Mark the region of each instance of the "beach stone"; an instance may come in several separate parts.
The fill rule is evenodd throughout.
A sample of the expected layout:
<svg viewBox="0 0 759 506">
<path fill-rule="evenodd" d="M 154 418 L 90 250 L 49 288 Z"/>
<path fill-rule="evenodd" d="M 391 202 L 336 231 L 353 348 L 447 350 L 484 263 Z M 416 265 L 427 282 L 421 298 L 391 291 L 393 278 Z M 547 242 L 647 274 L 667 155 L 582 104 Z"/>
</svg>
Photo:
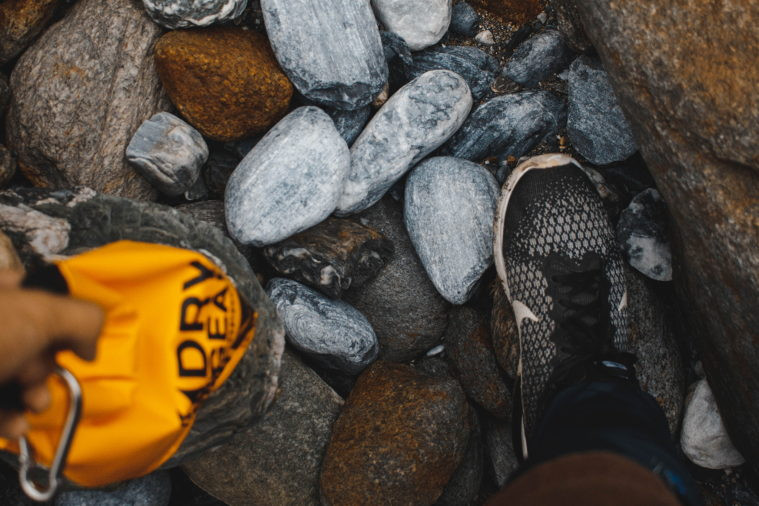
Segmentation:
<svg viewBox="0 0 759 506">
<path fill-rule="evenodd" d="M 617 101 L 607 74 L 598 60 L 585 56 L 580 56 L 569 66 L 568 81 L 568 111 L 567 130 L 569 139 L 573 147 L 584 157 L 593 164 L 602 165 L 624 160 L 632 155 L 638 150 L 630 125 Z"/>
<path fill-rule="evenodd" d="M 545 4 L 545 0 L 471 0 L 473 4 L 485 9 L 498 16 L 504 21 L 520 25 L 536 17 L 542 11 Z"/>
<path fill-rule="evenodd" d="M 0 230 L 0 270 L 23 270 L 23 266 L 12 242 L 8 236 Z"/>
<path fill-rule="evenodd" d="M 694 387 L 687 401 L 680 441 L 683 452 L 695 465 L 710 469 L 724 469 L 741 465 L 746 461 L 733 445 L 722 420 L 719 409 L 710 387 L 706 379 L 701 379 Z"/>
<path fill-rule="evenodd" d="M 209 149 L 209 156 L 201 171 L 201 175 L 206 186 L 209 192 L 209 197 L 213 199 L 223 198 L 227 182 L 229 178 L 241 160 L 239 156 L 226 150 L 210 144 Z"/>
<path fill-rule="evenodd" d="M 406 365 L 376 362 L 360 376 L 334 425 L 322 467 L 320 480 L 323 503 L 331 506 L 363 504 L 432 504 L 439 496 L 464 457 L 470 432 L 468 408 L 463 391 L 455 380 L 425 375 Z"/>
<path fill-rule="evenodd" d="M 382 90 L 389 76 L 377 25 L 368 1 L 340 0 L 261 0 L 261 6 L 268 36 L 277 59 L 286 73 L 300 93 L 310 100 L 328 107 L 352 110 L 369 105 Z"/>
<path fill-rule="evenodd" d="M 651 188 L 645 190 L 634 197 L 628 207 L 621 213 L 617 227 L 617 239 L 622 248 L 630 265 L 650 278 L 659 281 L 672 281 L 671 255 L 667 222 L 668 217 L 666 205 L 656 189 Z"/>
<path fill-rule="evenodd" d="M 0 3 L 0 64 L 5 64 L 23 52 L 49 23 L 60 0 L 6 0 Z"/>
<path fill-rule="evenodd" d="M 474 161 L 479 161 L 492 156 L 506 157 L 511 156 L 518 158 L 525 154 L 539 143 L 556 135 L 563 126 L 566 119 L 566 107 L 561 99 L 548 91 L 527 91 L 518 93 L 502 95 L 494 98 L 476 108 L 459 130 L 446 145 L 443 151 L 449 155 Z"/>
<path fill-rule="evenodd" d="M 265 131 L 285 115 L 292 95 L 292 85 L 277 64 L 266 37 L 257 32 L 229 26 L 167 32 L 155 45 L 155 58 L 158 74 L 168 95 L 182 116 L 205 136 L 220 141 L 238 140 Z"/>
<path fill-rule="evenodd" d="M 495 44 L 495 39 L 492 31 L 488 30 L 481 30 L 473 39 L 480 44 L 488 46 L 491 46 Z"/>
<path fill-rule="evenodd" d="M 516 82 L 528 88 L 533 88 L 540 82 L 561 70 L 571 61 L 572 53 L 564 41 L 562 36 L 557 30 L 546 30 L 533 36 L 518 46 L 504 68 L 503 75 Z"/>
<path fill-rule="evenodd" d="M 372 114 L 372 110 L 371 106 L 366 106 L 352 111 L 330 108 L 324 110 L 332 118 L 336 128 L 349 146 L 354 142 L 364 128 Z"/>
<path fill-rule="evenodd" d="M 518 469 L 519 463 L 513 446 L 512 429 L 510 423 L 494 419 L 486 418 L 483 423 L 484 427 L 484 437 L 488 468 L 490 473 L 499 488 L 503 487 L 506 483 L 511 475 Z"/>
<path fill-rule="evenodd" d="M 451 21 L 449 28 L 451 32 L 468 37 L 474 37 L 477 33 L 477 27 L 480 21 L 480 16 L 470 4 L 463 1 L 453 4 Z"/>
<path fill-rule="evenodd" d="M 208 158 L 208 148 L 201 134 L 182 120 L 167 112 L 161 112 L 146 120 L 136 131 L 126 149 L 126 157 L 148 181 L 165 194 L 172 196 L 180 195 L 189 190 L 199 177 L 201 168 Z"/>
<path fill-rule="evenodd" d="M 281 385 L 277 397 L 266 415 L 237 434 L 225 444 L 210 450 L 183 466 L 184 471 L 199 487 L 228 504 L 254 504 L 264 506 L 297 505 L 319 505 L 319 473 L 332 426 L 344 401 L 288 348 L 282 356 Z"/>
<path fill-rule="evenodd" d="M 215 23 L 220 23 L 233 20 L 241 15 L 248 4 L 248 0 L 143 0 L 146 11 L 155 22 L 169 29 L 189 28 L 206 26 Z"/>
<path fill-rule="evenodd" d="M 168 506 L 170 500 L 172 488 L 172 481 L 167 471 L 157 471 L 146 476 L 121 483 L 114 488 L 96 489 L 85 489 L 59 492 L 52 503 L 56 506 L 112 506 L 135 505 Z"/>
<path fill-rule="evenodd" d="M 406 80 L 410 81 L 431 70 L 444 69 L 454 72 L 465 79 L 475 101 L 482 99 L 490 90 L 491 84 L 501 69 L 498 60 L 478 48 L 469 46 L 436 46 L 413 54 L 411 64 L 403 66 Z"/>
<path fill-rule="evenodd" d="M 470 424 L 472 428 L 467 446 L 466 452 L 462 462 L 445 487 L 443 493 L 435 503 L 436 506 L 466 506 L 476 504 L 484 476 L 484 447 L 482 441 L 482 429 L 476 412 L 470 408 Z"/>
<path fill-rule="evenodd" d="M 404 210 L 404 221 L 412 243 L 433 284 L 442 296 L 453 304 L 462 304 L 470 298 L 481 276 L 493 261 L 492 243 L 493 237 L 493 223 L 496 203 L 500 190 L 495 178 L 483 167 L 468 161 L 449 157 L 434 157 L 423 162 L 414 169 L 407 180 L 405 191 Z"/>
<path fill-rule="evenodd" d="M 83 0 L 74 4 L 63 19 L 48 29 L 19 59 L 11 75 L 12 101 L 6 116 L 6 140 L 8 148 L 16 153 L 21 171 L 36 186 L 63 188 L 85 185 L 102 192 L 139 199 L 154 199 L 157 194 L 154 188 L 129 165 L 124 156 L 124 151 L 133 133 L 142 122 L 157 112 L 168 108 L 150 53 L 161 31 L 134 2 L 101 2 L 97 0 Z"/>
<path fill-rule="evenodd" d="M 376 336 L 370 324 L 360 312 L 345 302 L 330 299 L 295 281 L 282 278 L 272 278 L 267 285 L 267 292 L 284 324 L 287 338 L 290 344 L 316 361 L 324 367 L 353 375 L 357 374 L 377 358 L 378 344 Z"/>
<path fill-rule="evenodd" d="M 489 321 L 482 313 L 469 307 L 461 306 L 453 309 L 449 316 L 449 323 L 443 339 L 446 347 L 446 358 L 468 397 L 474 402 L 496 418 L 507 420 L 511 417 L 511 392 L 498 367 L 490 335 Z"/>
<path fill-rule="evenodd" d="M 342 183 L 350 168 L 350 154 L 347 146 L 327 114 L 317 107 L 307 106 L 296 109 L 274 126 L 245 157 L 232 174 L 226 186 L 225 201 L 228 228 L 233 237 L 241 243 L 261 247 L 277 242 L 313 226 L 327 218 L 335 208 L 342 189 Z"/>
<path fill-rule="evenodd" d="M 496 278 L 491 284 L 490 291 L 492 298 L 492 304 L 490 318 L 491 337 L 496 359 L 500 368 L 510 379 L 515 379 L 517 375 L 519 352 L 518 330 L 512 308 L 507 298 L 500 280 Z"/>
<path fill-rule="evenodd" d="M 329 218 L 316 226 L 273 245 L 264 248 L 263 253 L 268 262 L 278 273 L 315 288 L 331 298 L 340 298 L 345 290 L 352 286 L 357 287 L 374 277 L 390 259 L 393 253 L 393 243 L 377 231 L 352 220 L 336 218 Z"/>
<path fill-rule="evenodd" d="M 547 0 L 555 15 L 557 28 L 564 37 L 569 47 L 573 50 L 579 53 L 585 52 L 592 48 L 592 45 L 586 34 L 582 24 L 575 0 Z"/>
<path fill-rule="evenodd" d="M 376 203 L 408 169 L 445 142 L 463 123 L 471 108 L 472 98 L 465 80 L 460 76 L 447 70 L 434 70 L 421 75 L 393 94 L 371 120 L 351 148 L 351 168 L 337 207 L 337 215 L 347 215 L 364 210 Z"/>
<path fill-rule="evenodd" d="M 424 353 L 438 343 L 446 328 L 449 304 L 439 295 L 429 279 L 414 250 L 403 223 L 402 208 L 389 195 L 357 217 L 359 222 L 378 231 L 393 243 L 394 255 L 376 277 L 366 282 L 359 288 L 350 288 L 344 295 L 344 299 L 364 314 L 373 327 L 380 344 L 380 356 L 383 360 L 401 362 L 408 361 Z"/>
<path fill-rule="evenodd" d="M 9 149 L 0 143 L 0 187 L 2 187 L 9 183 L 16 173 L 17 167 L 17 163 L 16 158 Z"/>
<path fill-rule="evenodd" d="M 5 114 L 6 109 L 10 102 L 11 98 L 11 91 L 9 81 L 5 75 L 0 73 L 0 117 Z"/>
<path fill-rule="evenodd" d="M 452 0 L 371 0 L 377 19 L 390 31 L 403 38 L 412 51 L 417 51 L 433 45 L 440 41 L 450 25 L 452 14 Z"/>
<path fill-rule="evenodd" d="M 224 211 L 224 202 L 217 200 L 208 200 L 204 201 L 189 203 L 176 206 L 176 209 L 192 216 L 196 219 L 213 225 L 223 231 L 226 230 Z"/>
</svg>

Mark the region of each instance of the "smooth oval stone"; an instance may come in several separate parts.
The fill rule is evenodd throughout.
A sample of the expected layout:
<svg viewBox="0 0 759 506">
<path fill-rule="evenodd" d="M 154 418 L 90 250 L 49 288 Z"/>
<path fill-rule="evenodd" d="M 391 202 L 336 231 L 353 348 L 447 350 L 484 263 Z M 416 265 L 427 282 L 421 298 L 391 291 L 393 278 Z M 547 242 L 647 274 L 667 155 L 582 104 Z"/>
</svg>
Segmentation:
<svg viewBox="0 0 759 506">
<path fill-rule="evenodd" d="M 342 301 L 329 299 L 315 291 L 297 282 L 282 278 L 274 278 L 267 284 L 267 293 L 277 309 L 277 313 L 284 323 L 287 341 L 296 348 L 310 356 L 327 368 L 341 371 L 350 374 L 357 374 L 376 359 L 379 350 L 377 338 L 369 322 L 357 309 Z"/>
<path fill-rule="evenodd" d="M 240 16 L 246 8 L 248 0 L 142 0 L 148 14 L 155 22 L 169 29 L 187 28 L 201 26 L 206 26 L 214 23 L 232 20 Z"/>
<path fill-rule="evenodd" d="M 462 76 L 446 70 L 436 70 L 425 73 L 409 83 L 395 93 L 374 116 L 351 148 L 351 169 L 337 207 L 337 214 L 344 215 L 359 212 L 373 205 L 416 163 L 445 142 L 462 124 L 471 108 L 472 100 L 469 88 Z"/>
<path fill-rule="evenodd" d="M 535 35 L 519 45 L 504 68 L 503 75 L 524 86 L 532 88 L 540 82 L 566 66 L 569 62 L 572 54 L 560 33 L 554 30 L 547 30 Z"/>
<path fill-rule="evenodd" d="M 433 157 L 419 164 L 410 174 L 405 187 L 404 219 L 410 238 L 421 261 L 434 286 L 445 299 L 454 304 L 462 304 L 470 298 L 479 279 L 492 262 L 493 221 L 499 187 L 494 177 L 485 168 L 471 162 L 450 157 Z"/>
<path fill-rule="evenodd" d="M 175 196 L 188 191 L 199 178 L 201 168 L 208 158 L 209 152 L 207 145 L 201 134 L 190 125 L 170 113 L 161 112 L 146 120 L 136 131 L 126 149 L 126 157 L 148 181 L 165 194 Z"/>
<path fill-rule="evenodd" d="M 225 206 L 228 231 L 239 242 L 259 247 L 274 243 L 319 223 L 331 214 L 341 193 L 343 181 L 350 167 L 350 155 L 347 145 L 336 129 L 330 117 L 317 107 L 309 106 L 296 109 L 274 126 L 243 159 L 229 178 L 225 193 Z"/>
<path fill-rule="evenodd" d="M 477 33 L 477 26 L 480 20 L 480 17 L 472 6 L 466 2 L 460 1 L 453 6 L 450 27 L 450 31 L 457 34 L 469 37 L 474 37 Z"/>
<path fill-rule="evenodd" d="M 378 18 L 388 30 L 398 35 L 404 39 L 412 51 L 424 49 L 437 43 L 447 31 L 450 24 L 452 13 L 452 0 L 372 0 L 372 5 Z"/>
<path fill-rule="evenodd" d="M 326 106 L 352 110 L 368 105 L 382 90 L 387 80 L 388 74 L 378 28 L 368 1 L 342 0 L 261 0 L 261 6 L 268 36 L 277 59 L 285 72 L 301 94 L 309 99 Z"/>
<path fill-rule="evenodd" d="M 634 197 L 628 207 L 621 212 L 617 228 L 617 239 L 630 265 L 648 277 L 658 281 L 672 281 L 672 262 L 667 223 L 668 218 L 666 205 L 657 190 L 650 188 L 640 193 Z"/>
<path fill-rule="evenodd" d="M 549 92 L 543 91 L 527 91 L 514 94 L 501 95 L 479 106 L 446 145 L 444 153 L 469 160 L 480 160 L 492 156 L 513 156 L 519 158 L 543 140 L 557 134 L 566 118 L 566 107 L 561 99 Z"/>
</svg>

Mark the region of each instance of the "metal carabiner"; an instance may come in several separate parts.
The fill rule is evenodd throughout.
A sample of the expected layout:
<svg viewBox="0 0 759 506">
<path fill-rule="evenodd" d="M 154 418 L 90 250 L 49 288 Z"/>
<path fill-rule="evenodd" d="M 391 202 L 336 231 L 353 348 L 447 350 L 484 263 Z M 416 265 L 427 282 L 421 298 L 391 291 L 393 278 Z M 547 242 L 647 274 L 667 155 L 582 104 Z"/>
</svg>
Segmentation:
<svg viewBox="0 0 759 506">
<path fill-rule="evenodd" d="M 66 382 L 69 392 L 69 408 L 67 416 L 52 464 L 47 473 L 47 488 L 40 489 L 29 477 L 30 470 L 39 469 L 45 471 L 44 467 L 39 465 L 33 460 L 31 447 L 25 436 L 21 436 L 19 444 L 20 448 L 19 463 L 20 461 L 19 478 L 21 487 L 28 497 L 39 502 L 49 501 L 55 495 L 59 482 L 60 475 L 65 465 L 74 435 L 80 419 L 82 406 L 82 392 L 78 380 L 66 369 L 57 366 L 56 373 Z"/>
</svg>

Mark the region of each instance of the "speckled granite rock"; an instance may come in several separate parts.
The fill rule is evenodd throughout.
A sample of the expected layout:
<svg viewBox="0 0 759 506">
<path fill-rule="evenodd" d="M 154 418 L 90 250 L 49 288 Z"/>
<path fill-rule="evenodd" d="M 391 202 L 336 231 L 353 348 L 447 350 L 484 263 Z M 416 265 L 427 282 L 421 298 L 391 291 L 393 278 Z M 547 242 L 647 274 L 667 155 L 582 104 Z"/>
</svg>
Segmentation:
<svg viewBox="0 0 759 506">
<path fill-rule="evenodd" d="M 472 97 L 465 80 L 455 73 L 445 70 L 435 70 L 423 74 L 396 92 L 375 115 L 351 148 L 351 169 L 337 207 L 338 215 L 345 215 L 362 211 L 377 202 L 404 173 L 416 163 L 442 144 L 458 129 L 471 109 Z"/>
<path fill-rule="evenodd" d="M 184 118 L 206 136 L 216 140 L 227 141 L 237 140 L 266 131 L 286 113 L 293 91 L 292 85 L 277 64 L 266 37 L 260 33 L 236 27 L 213 27 L 200 29 L 171 31 L 160 38 L 155 47 L 155 57 L 158 74 L 170 98 Z"/>
<path fill-rule="evenodd" d="M 485 448 L 488 467 L 491 475 L 495 480 L 496 484 L 499 488 L 505 485 L 512 473 L 517 470 L 519 464 L 513 446 L 511 425 L 507 422 L 487 418 L 483 421 Z"/>
<path fill-rule="evenodd" d="M 635 196 L 628 207 L 621 213 L 617 227 L 617 239 L 624 252 L 627 259 L 631 266 L 652 279 L 659 281 L 672 281 L 672 269 L 670 245 L 667 222 L 667 207 L 656 189 L 647 189 Z"/>
<path fill-rule="evenodd" d="M 504 68 L 503 75 L 520 84 L 530 88 L 534 87 L 541 81 L 549 77 L 569 64 L 572 54 L 560 33 L 555 30 L 546 30 L 533 36 L 518 46 Z"/>
<path fill-rule="evenodd" d="M 289 114 L 269 131 L 239 164 L 227 183 L 225 195 L 226 216 L 229 232 L 241 243 L 262 246 L 272 244 L 319 223 L 332 213 L 342 190 L 342 183 L 350 167 L 350 154 L 347 146 L 327 114 L 317 107 L 308 106 L 299 108 Z"/>
<path fill-rule="evenodd" d="M 6 140 L 8 147 L 17 154 L 20 169 L 34 185 L 55 188 L 68 188 L 82 184 L 107 193 L 139 199 L 153 199 L 157 194 L 156 190 L 130 166 L 124 156 L 125 148 L 135 130 L 145 119 L 168 107 L 149 52 L 161 31 L 135 2 L 102 2 L 98 0 L 82 0 L 73 5 L 64 18 L 46 31 L 19 59 L 11 74 L 12 101 L 6 116 Z"/>
<path fill-rule="evenodd" d="M 470 424 L 472 428 L 467 446 L 466 452 L 462 462 L 446 485 L 442 495 L 435 503 L 436 506 L 467 506 L 476 504 L 484 476 L 484 454 L 483 437 L 480 423 L 476 412 L 471 408 Z"/>
<path fill-rule="evenodd" d="M 483 167 L 467 161 L 450 157 L 434 157 L 423 162 L 414 169 L 406 182 L 404 206 L 404 221 L 412 243 L 433 284 L 444 298 L 454 304 L 464 304 L 472 294 L 480 277 L 492 262 L 493 219 L 500 187 L 494 177 Z"/>
<path fill-rule="evenodd" d="M 467 402 L 456 380 L 427 376 L 406 365 L 377 362 L 360 376 L 333 428 L 321 472 L 320 484 L 323 503 L 331 506 L 384 503 L 397 504 L 432 504 L 442 493 L 444 487 L 463 459 L 470 431 Z"/>
<path fill-rule="evenodd" d="M 380 92 L 387 81 L 388 73 L 377 26 L 368 1 L 342 0 L 261 0 L 261 6 L 268 36 L 278 61 L 299 92 L 309 99 L 326 106 L 353 110 L 369 104 Z"/>
<path fill-rule="evenodd" d="M 452 10 L 452 0 L 372 0 L 372 5 L 379 21 L 390 31 L 398 35 L 404 39 L 412 51 L 420 50 L 431 46 L 439 41 L 447 31 L 451 20 Z"/>
<path fill-rule="evenodd" d="M 480 17 L 471 5 L 464 1 L 460 1 L 453 6 L 450 27 L 451 32 L 468 37 L 474 37 L 477 32 L 477 26 L 480 20 Z"/>
<path fill-rule="evenodd" d="M 248 4 L 248 0 L 142 0 L 146 10 L 154 21 L 169 29 L 188 28 L 209 25 L 218 22 L 230 21 L 240 16 Z"/>
<path fill-rule="evenodd" d="M 115 488 L 99 489 L 87 489 L 62 492 L 56 496 L 53 505 L 58 506 L 112 506 L 135 505 L 168 506 L 171 495 L 172 484 L 168 471 L 158 471 L 143 477 L 127 481 L 120 484 Z"/>
<path fill-rule="evenodd" d="M 567 125 L 568 136 L 571 144 L 580 154 L 593 164 L 602 165 L 626 159 L 638 150 L 630 125 L 617 101 L 607 74 L 603 69 L 599 61 L 586 56 L 580 56 L 570 65 L 568 77 L 568 99 L 569 103 Z"/>
<path fill-rule="evenodd" d="M 370 324 L 360 312 L 348 304 L 338 300 L 332 300 L 297 282 L 282 278 L 273 278 L 267 285 L 267 292 L 284 324 L 288 342 L 323 366 L 349 374 L 358 374 L 368 365 L 376 359 L 378 352 L 377 338 Z"/>
<path fill-rule="evenodd" d="M 494 98 L 475 109 L 461 128 L 444 147 L 444 152 L 453 156 L 470 160 L 478 161 L 491 156 L 513 156 L 519 158 L 543 140 L 556 135 L 566 119 L 566 107 L 561 99 L 547 91 L 528 91 L 519 93 L 503 95 Z"/>
<path fill-rule="evenodd" d="M 126 157 L 148 181 L 165 194 L 173 196 L 179 195 L 190 189 L 200 176 L 200 169 L 208 157 L 208 148 L 201 134 L 188 124 L 170 113 L 162 112 L 153 116 L 138 128 L 126 149 Z"/>
<path fill-rule="evenodd" d="M 23 52 L 47 25 L 51 19 L 60 0 L 6 0 L 0 3 L 0 64 L 5 64 Z"/>
</svg>

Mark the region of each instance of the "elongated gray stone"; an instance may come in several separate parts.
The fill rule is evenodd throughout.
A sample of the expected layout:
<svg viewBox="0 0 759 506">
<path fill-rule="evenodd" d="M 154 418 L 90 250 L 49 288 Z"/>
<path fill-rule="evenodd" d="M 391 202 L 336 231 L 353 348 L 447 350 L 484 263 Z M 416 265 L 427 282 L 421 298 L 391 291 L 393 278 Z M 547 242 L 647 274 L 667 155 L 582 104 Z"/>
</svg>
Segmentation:
<svg viewBox="0 0 759 506">
<path fill-rule="evenodd" d="M 566 44 L 561 34 L 555 30 L 547 30 L 535 35 L 519 45 L 504 68 L 503 75 L 520 84 L 527 87 L 534 87 L 540 82 L 566 66 L 571 60 L 571 51 Z"/>
<path fill-rule="evenodd" d="M 398 35 L 404 39 L 412 51 L 420 50 L 431 46 L 439 41 L 447 31 L 451 21 L 452 11 L 452 0 L 372 0 L 372 5 L 378 18 L 388 30 Z"/>
<path fill-rule="evenodd" d="M 387 80 L 388 74 L 378 28 L 368 1 L 344 0 L 261 0 L 261 6 L 268 36 L 278 62 L 300 93 L 309 99 L 326 106 L 353 110 L 369 104 L 382 90 Z"/>
<path fill-rule="evenodd" d="M 427 273 L 435 287 L 444 298 L 454 304 L 462 304 L 469 299 L 480 277 L 492 262 L 493 221 L 499 186 L 493 176 L 481 166 L 467 161 L 450 157 L 433 157 L 419 164 L 411 173 L 406 183 L 404 207 L 404 220 L 411 240 Z"/>
<path fill-rule="evenodd" d="M 126 149 L 126 157 L 148 181 L 165 194 L 175 196 L 188 191 L 199 178 L 201 168 L 208 158 L 209 151 L 205 141 L 200 133 L 187 123 L 170 113 L 160 112 L 144 122 L 136 131 Z"/>
<path fill-rule="evenodd" d="M 267 293 L 277 309 L 278 314 L 284 324 L 288 342 L 298 349 L 312 357 L 325 367 L 351 374 L 357 374 L 376 359 L 379 350 L 377 338 L 369 322 L 357 309 L 342 301 L 329 299 L 315 291 L 297 282 L 283 278 L 274 278 L 267 284 Z"/>
<path fill-rule="evenodd" d="M 469 117 L 458 132 L 453 136 L 444 149 L 445 153 L 457 157 L 477 161 L 492 156 L 513 156 L 519 158 L 543 140 L 557 134 L 566 119 L 566 107 L 561 99 L 549 92 L 543 91 L 527 91 L 519 93 L 499 96 L 479 106 Z"/>
<path fill-rule="evenodd" d="M 225 193 L 226 218 L 229 232 L 239 242 L 259 247 L 277 242 L 320 222 L 332 213 L 340 196 L 343 181 L 350 167 L 350 155 L 347 145 L 336 129 L 330 117 L 317 107 L 309 106 L 296 109 L 274 126 L 242 160 L 229 179 Z"/>
<path fill-rule="evenodd" d="M 143 0 L 146 11 L 155 22 L 169 29 L 187 28 L 201 26 L 207 26 L 214 23 L 228 21 L 239 17 L 243 12 L 249 0 Z"/>
<path fill-rule="evenodd" d="M 447 70 L 435 70 L 423 74 L 396 92 L 374 116 L 351 148 L 351 169 L 337 207 L 337 214 L 346 215 L 364 210 L 376 203 L 408 169 L 442 144 L 461 126 L 471 108 L 472 98 L 467 82 L 459 75 Z"/>
</svg>

